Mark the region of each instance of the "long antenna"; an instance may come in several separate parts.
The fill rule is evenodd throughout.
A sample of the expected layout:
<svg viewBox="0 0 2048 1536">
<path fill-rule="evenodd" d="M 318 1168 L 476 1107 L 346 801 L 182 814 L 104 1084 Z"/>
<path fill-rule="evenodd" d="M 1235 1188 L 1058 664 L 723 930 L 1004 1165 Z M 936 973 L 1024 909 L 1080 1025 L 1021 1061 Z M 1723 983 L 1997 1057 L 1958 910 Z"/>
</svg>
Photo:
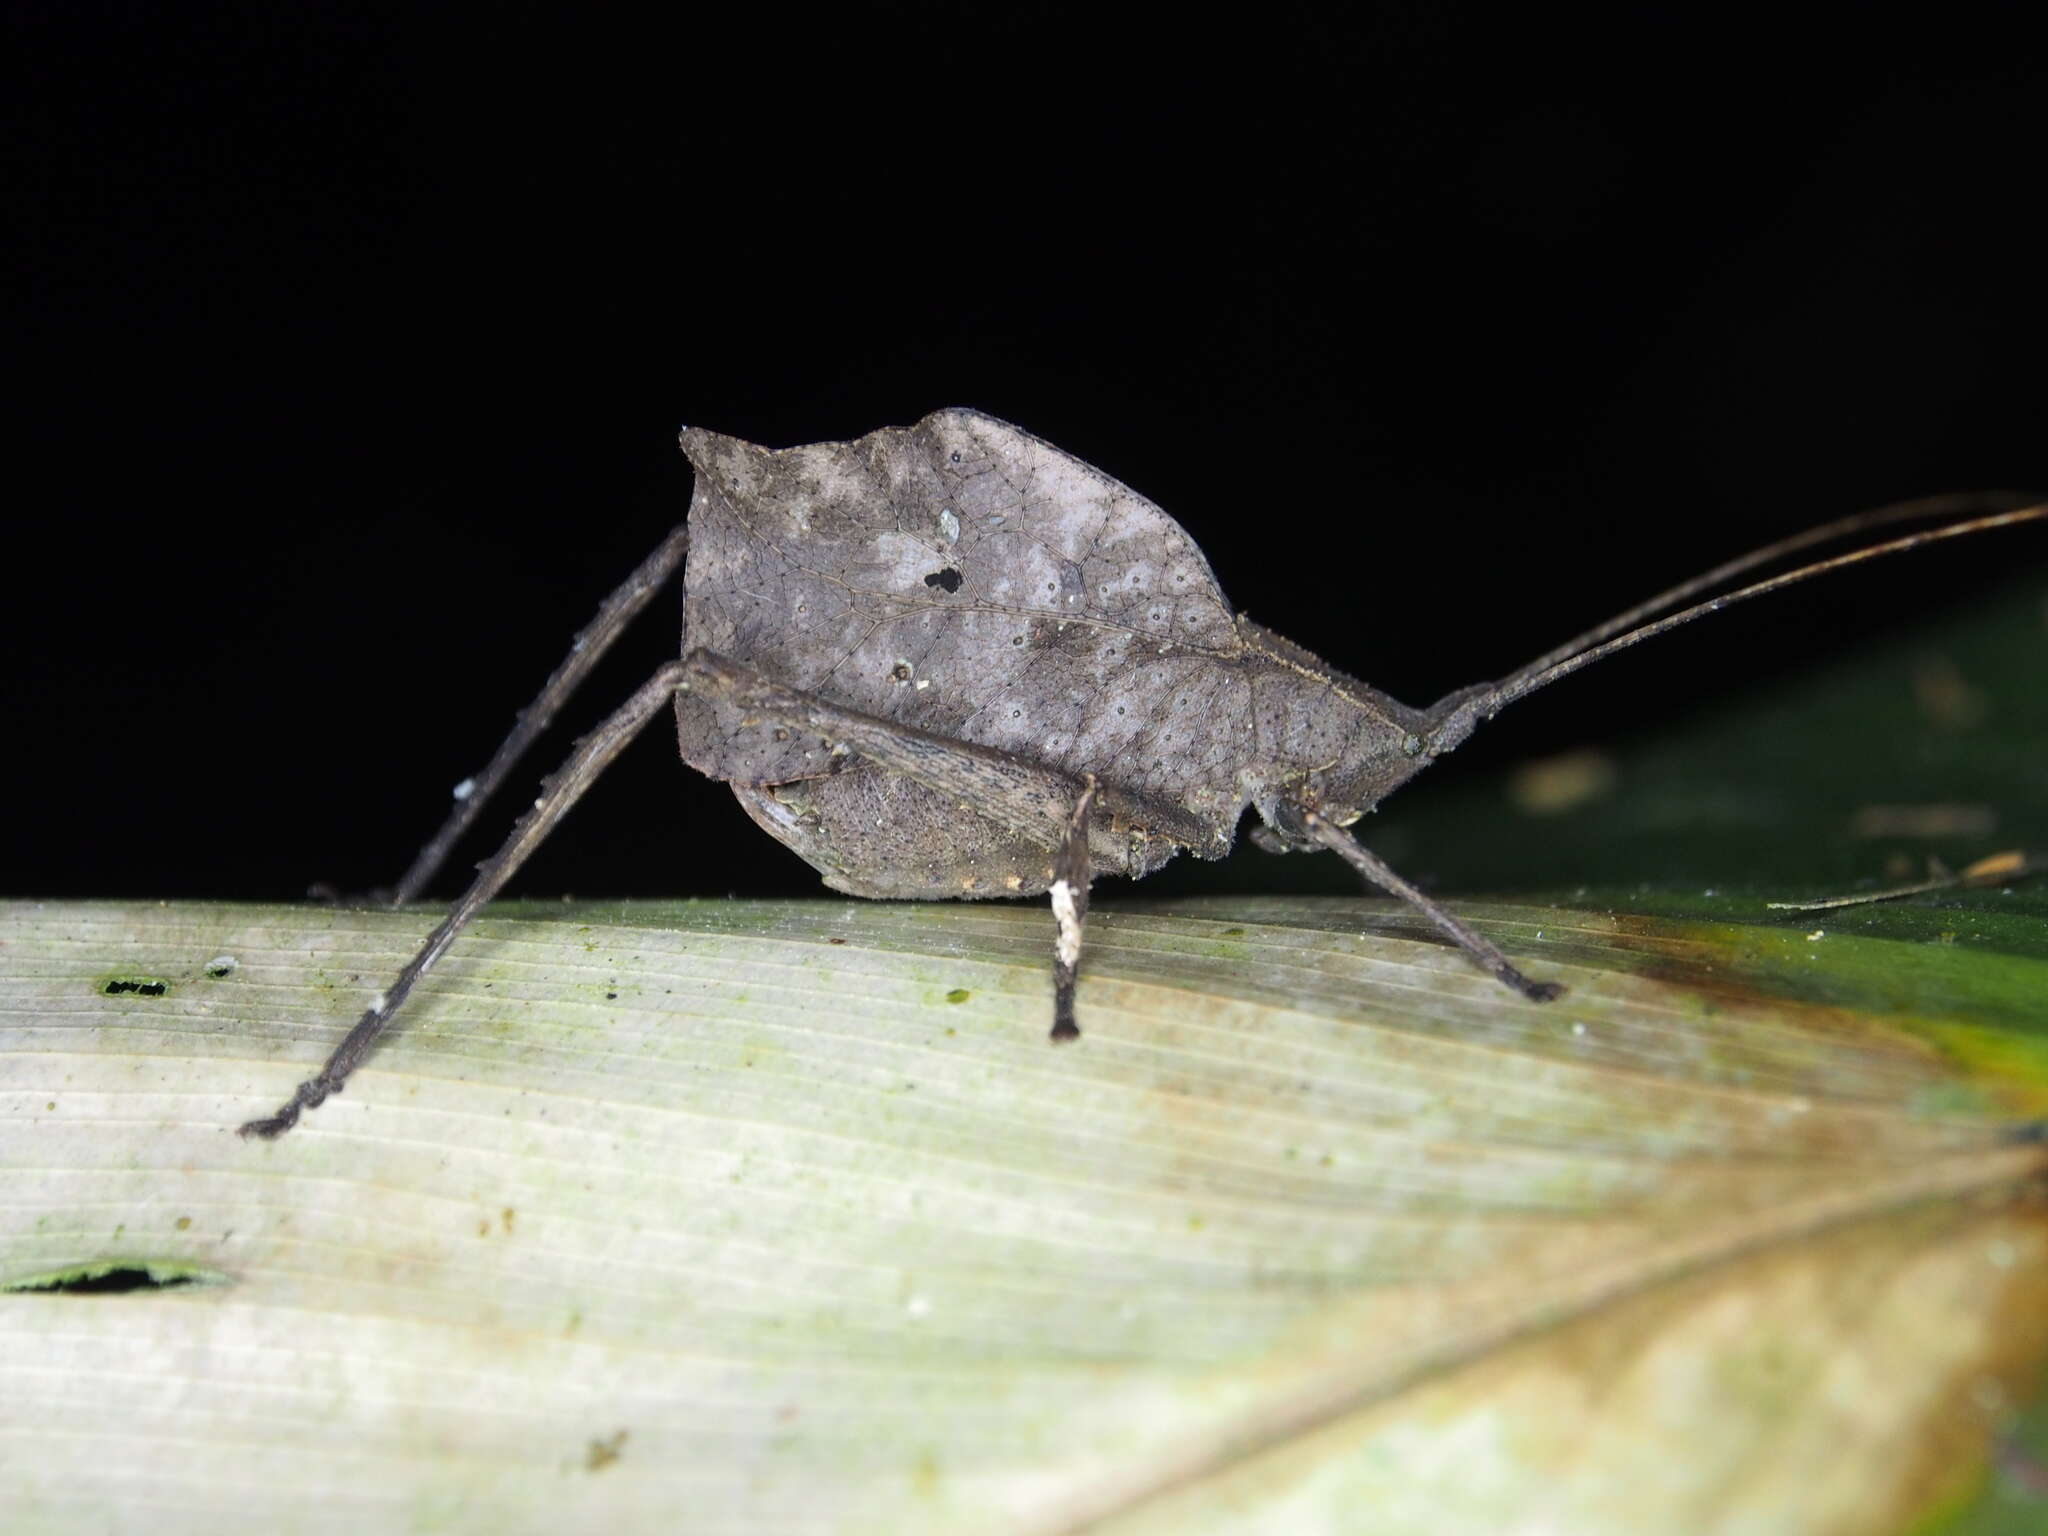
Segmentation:
<svg viewBox="0 0 2048 1536">
<path fill-rule="evenodd" d="M 1848 566 L 1945 540 L 2048 518 L 2048 502 L 2036 502 L 1867 546 L 1731 591 L 1619 634 L 1625 627 L 1712 587 L 1734 575 L 1807 547 L 1877 526 L 1952 513 L 1962 508 L 2009 503 L 2020 499 L 2002 492 L 1935 497 L 1855 514 L 1746 554 L 1637 606 L 1536 659 L 1500 682 L 1490 693 L 1485 713 L 1489 718 L 1505 706 L 1609 655 L 1724 608 Z"/>
<path fill-rule="evenodd" d="M 1560 645 L 1516 671 L 1508 681 L 1535 674 L 1749 570 L 1818 545 L 1896 523 L 1967 514 L 1982 515 L 2018 509 L 2030 504 L 2035 498 L 2009 492 L 1961 492 L 1929 496 L 1852 514 L 1807 530 L 1739 556 L 1647 600 Z"/>
</svg>

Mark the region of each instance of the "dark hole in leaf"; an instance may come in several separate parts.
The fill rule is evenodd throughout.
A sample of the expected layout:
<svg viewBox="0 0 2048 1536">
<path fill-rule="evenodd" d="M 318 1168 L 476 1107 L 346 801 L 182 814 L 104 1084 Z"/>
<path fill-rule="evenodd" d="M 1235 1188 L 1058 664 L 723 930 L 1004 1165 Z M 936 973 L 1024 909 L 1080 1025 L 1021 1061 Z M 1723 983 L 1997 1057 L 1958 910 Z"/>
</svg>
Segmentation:
<svg viewBox="0 0 2048 1536">
<path fill-rule="evenodd" d="M 928 587 L 941 588 L 950 593 L 958 591 L 962 583 L 962 577 L 959 569 L 949 567 L 927 575 L 923 580 Z"/>
<path fill-rule="evenodd" d="M 167 991 L 167 984 L 159 980 L 145 979 L 115 979 L 107 982 L 103 989 L 104 994 L 111 996 L 131 993 L 151 997 L 163 996 Z"/>
<path fill-rule="evenodd" d="M 227 1283 L 229 1277 L 216 1271 L 175 1263 L 132 1262 L 88 1265 L 42 1274 L 0 1284 L 0 1294 L 31 1294 L 104 1295 L 189 1288 Z"/>
</svg>

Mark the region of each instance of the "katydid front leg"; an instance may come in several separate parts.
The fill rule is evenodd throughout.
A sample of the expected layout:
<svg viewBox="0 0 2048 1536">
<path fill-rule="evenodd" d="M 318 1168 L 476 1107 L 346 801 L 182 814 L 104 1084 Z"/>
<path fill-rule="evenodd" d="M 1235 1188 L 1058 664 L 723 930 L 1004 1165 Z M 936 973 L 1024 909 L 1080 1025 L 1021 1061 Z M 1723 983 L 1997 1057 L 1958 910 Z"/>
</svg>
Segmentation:
<svg viewBox="0 0 2048 1536">
<path fill-rule="evenodd" d="M 1370 883 L 1414 907 L 1451 939 L 1475 964 L 1530 1001 L 1547 1002 L 1561 996 L 1565 988 L 1559 983 L 1534 981 L 1518 969 L 1499 948 L 1411 884 L 1349 834 L 1312 807 L 1299 805 L 1292 808 L 1309 838 L 1342 858 Z"/>
</svg>

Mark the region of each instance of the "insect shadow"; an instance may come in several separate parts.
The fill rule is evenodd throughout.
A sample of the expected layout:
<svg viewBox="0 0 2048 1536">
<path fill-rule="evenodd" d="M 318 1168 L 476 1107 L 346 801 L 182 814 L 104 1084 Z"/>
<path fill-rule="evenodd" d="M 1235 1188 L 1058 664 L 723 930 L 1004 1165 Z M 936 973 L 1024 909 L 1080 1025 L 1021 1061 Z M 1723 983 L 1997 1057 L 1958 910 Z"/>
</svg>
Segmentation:
<svg viewBox="0 0 2048 1536">
<path fill-rule="evenodd" d="M 1845 518 L 1732 560 L 1565 643 L 1501 680 L 1461 689 L 1425 709 L 1403 705 L 1232 610 L 1200 549 L 1164 511 L 1112 478 L 1011 425 L 971 410 L 951 409 L 852 441 L 769 450 L 701 429 L 680 434 L 696 480 L 688 516 L 614 593 L 397 886 L 399 904 L 420 895 L 479 810 L 628 622 L 684 568 L 684 648 L 582 741 L 444 919 L 327 1060 L 274 1115 L 244 1124 L 242 1134 L 274 1138 L 344 1085 L 417 982 L 628 743 L 657 713 L 673 707 L 683 760 L 731 789 L 752 819 L 846 893 L 879 899 L 1050 895 L 1055 920 L 1052 1038 L 1077 1037 L 1074 996 L 1090 882 L 1101 875 L 1145 876 L 1179 854 L 1224 857 L 1248 806 L 1260 816 L 1252 837 L 1271 851 L 1329 850 L 1423 914 L 1478 965 L 1526 1000 L 1549 1001 L 1562 988 L 1527 976 L 1494 944 L 1400 876 L 1345 830 L 1504 707 L 1609 654 L 1718 609 L 1864 559 L 2048 515 L 2048 506 L 1993 495 L 1936 498 Z M 1963 520 L 1878 543 L 1695 603 L 1741 574 L 1814 545 L 1889 524 L 1944 517 Z"/>
</svg>

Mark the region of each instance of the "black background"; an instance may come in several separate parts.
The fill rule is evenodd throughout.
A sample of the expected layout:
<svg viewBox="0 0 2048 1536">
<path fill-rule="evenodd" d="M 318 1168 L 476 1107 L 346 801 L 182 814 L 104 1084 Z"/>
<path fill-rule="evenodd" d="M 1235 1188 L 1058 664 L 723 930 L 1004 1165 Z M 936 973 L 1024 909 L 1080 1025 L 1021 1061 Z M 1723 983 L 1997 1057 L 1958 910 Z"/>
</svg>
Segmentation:
<svg viewBox="0 0 2048 1536">
<path fill-rule="evenodd" d="M 692 6 L 652 31 L 564 10 L 63 5 L 6 8 L 5 191 L 9 376 L 5 703 L 10 788 L 0 884 L 10 894 L 296 898 L 315 879 L 357 889 L 391 881 L 607 590 L 682 516 L 690 483 L 672 436 L 687 421 L 774 445 L 848 436 L 962 403 L 1014 420 L 1151 495 L 1195 534 L 1237 606 L 1412 703 L 1507 669 L 1616 608 L 1739 548 L 1855 508 L 1937 489 L 2043 483 L 2043 79 L 2025 39 L 1997 14 L 1803 34 L 1717 8 L 1591 24 L 1448 5 L 1253 9 L 1148 28 L 1055 9 L 878 7 L 712 21 Z M 1970 594 L 2045 556 L 2042 539 L 2001 535 L 1888 573 L 1827 583 L 1613 662 L 1505 718 L 1445 772 L 1643 728 Z M 816 878 L 683 768 L 658 723 L 513 889 L 588 894 L 813 891 Z M 524 787 L 675 646 L 678 599 L 665 599 L 539 754 Z M 1247 852 L 1230 878 L 1256 890 L 1271 865 Z M 491 816 L 460 862 L 487 853 L 506 820 Z"/>
</svg>

